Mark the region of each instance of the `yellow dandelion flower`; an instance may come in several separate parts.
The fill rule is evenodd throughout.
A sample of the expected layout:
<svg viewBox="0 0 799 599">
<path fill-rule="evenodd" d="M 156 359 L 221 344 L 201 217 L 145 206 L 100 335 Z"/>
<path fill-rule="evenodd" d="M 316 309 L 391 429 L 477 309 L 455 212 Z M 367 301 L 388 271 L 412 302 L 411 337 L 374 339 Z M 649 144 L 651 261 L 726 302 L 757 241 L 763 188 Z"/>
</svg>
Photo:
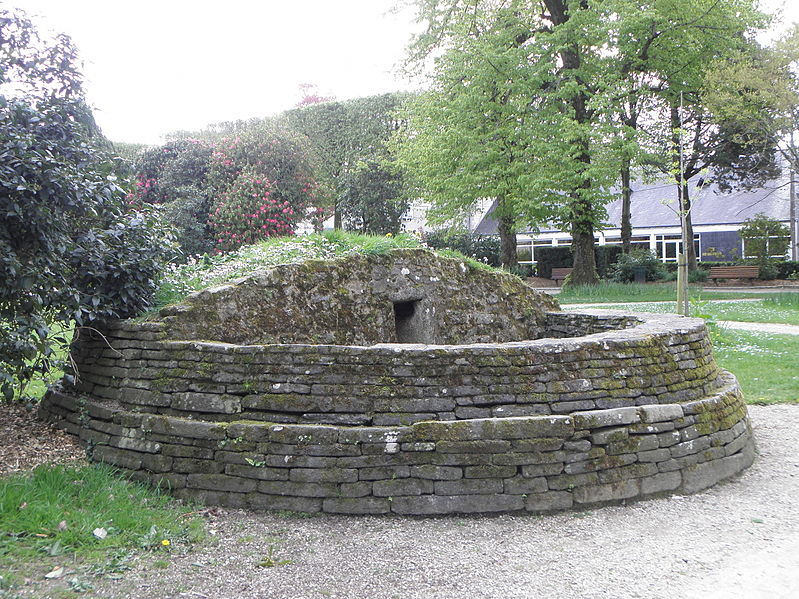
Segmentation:
<svg viewBox="0 0 799 599">
<path fill-rule="evenodd" d="M 165 547 L 169 546 L 170 545 L 170 541 L 168 539 L 164 539 L 161 541 L 161 545 Z"/>
</svg>

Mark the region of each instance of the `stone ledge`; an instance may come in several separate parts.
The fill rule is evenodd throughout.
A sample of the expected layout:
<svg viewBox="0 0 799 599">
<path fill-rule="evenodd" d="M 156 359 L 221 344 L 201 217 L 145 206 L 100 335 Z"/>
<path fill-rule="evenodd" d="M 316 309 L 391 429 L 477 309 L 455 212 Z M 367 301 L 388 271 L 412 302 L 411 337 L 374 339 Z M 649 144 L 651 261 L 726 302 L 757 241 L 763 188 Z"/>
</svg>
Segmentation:
<svg viewBox="0 0 799 599">
<path fill-rule="evenodd" d="M 93 460 L 107 462 L 131 473 L 138 480 L 168 483 L 177 495 L 213 504 L 254 508 L 360 514 L 405 514 L 486 513 L 510 511 L 548 511 L 631 500 L 671 492 L 694 493 L 737 474 L 751 464 L 755 454 L 751 429 L 735 378 L 725 375 L 723 388 L 696 403 L 695 414 L 687 417 L 679 404 L 631 407 L 596 413 L 417 423 L 408 426 L 378 427 L 283 424 L 248 422 L 213 423 L 162 415 L 134 414 L 111 402 L 79 398 L 56 390 L 49 391 L 40 405 L 41 416 L 54 418 L 65 429 L 91 444 Z"/>
</svg>

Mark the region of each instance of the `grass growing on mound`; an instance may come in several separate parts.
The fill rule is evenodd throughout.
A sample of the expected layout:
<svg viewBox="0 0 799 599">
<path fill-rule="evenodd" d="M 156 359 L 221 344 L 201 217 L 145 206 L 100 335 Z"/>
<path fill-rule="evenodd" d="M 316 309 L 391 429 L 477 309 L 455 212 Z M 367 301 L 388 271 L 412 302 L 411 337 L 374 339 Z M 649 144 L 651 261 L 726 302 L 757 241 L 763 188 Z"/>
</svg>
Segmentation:
<svg viewBox="0 0 799 599">
<path fill-rule="evenodd" d="M 81 569 L 86 572 L 123 566 L 122 562 L 135 551 L 157 551 L 167 556 L 169 552 L 185 550 L 189 545 L 203 538 L 203 524 L 199 519 L 185 516 L 188 509 L 161 492 L 126 480 L 118 476 L 112 468 L 103 465 L 65 466 L 44 465 L 29 472 L 0 477 L 0 568 L 10 574 L 36 574 L 39 579 L 50 570 L 62 567 L 67 571 Z"/>
<path fill-rule="evenodd" d="M 414 236 L 402 234 L 393 237 L 357 234 L 341 231 L 331 231 L 304 236 L 268 239 L 260 243 L 243 247 L 234 252 L 191 259 L 185 265 L 172 265 L 166 272 L 155 299 L 155 308 L 178 302 L 192 292 L 222 284 L 250 274 L 257 270 L 285 264 L 296 263 L 314 259 L 330 260 L 356 254 L 376 255 L 400 248 L 419 248 L 423 246 Z M 452 251 L 439 251 L 440 255 L 458 258 L 477 268 L 492 268 L 473 259 Z"/>
</svg>

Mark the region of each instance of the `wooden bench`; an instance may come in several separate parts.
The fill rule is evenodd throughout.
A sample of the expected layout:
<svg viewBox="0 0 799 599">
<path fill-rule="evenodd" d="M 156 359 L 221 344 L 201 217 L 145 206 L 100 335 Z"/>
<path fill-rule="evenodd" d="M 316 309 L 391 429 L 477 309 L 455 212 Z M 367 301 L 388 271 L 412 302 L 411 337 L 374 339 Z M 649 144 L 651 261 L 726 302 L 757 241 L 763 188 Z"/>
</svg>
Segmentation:
<svg viewBox="0 0 799 599">
<path fill-rule="evenodd" d="M 759 266 L 720 266 L 718 267 L 711 267 L 709 273 L 708 278 L 718 284 L 718 279 L 749 279 L 753 281 L 759 278 Z"/>
<path fill-rule="evenodd" d="M 558 286 L 560 286 L 561 282 L 566 279 L 573 269 L 571 268 L 552 268 L 550 279 L 557 282 Z"/>
</svg>

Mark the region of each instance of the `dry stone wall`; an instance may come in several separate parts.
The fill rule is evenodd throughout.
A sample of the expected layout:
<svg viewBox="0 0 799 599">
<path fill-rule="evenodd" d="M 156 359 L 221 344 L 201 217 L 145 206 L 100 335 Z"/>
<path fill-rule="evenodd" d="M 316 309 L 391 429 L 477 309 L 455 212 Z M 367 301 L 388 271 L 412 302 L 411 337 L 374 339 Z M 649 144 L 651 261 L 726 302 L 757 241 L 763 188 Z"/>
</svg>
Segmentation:
<svg viewBox="0 0 799 599">
<path fill-rule="evenodd" d="M 368 347 L 320 345 L 238 345 L 221 343 L 167 340 L 162 323 L 122 322 L 108 329 L 104 338 L 87 331 L 74 354 L 80 374 L 76 390 L 90 396 L 118 401 L 125 409 L 222 421 L 244 419 L 276 422 L 363 425 L 396 425 L 424 421 L 571 413 L 575 411 L 696 400 L 716 389 L 719 372 L 703 322 L 664 315 L 633 317 L 595 313 L 549 313 L 544 320 L 557 337 L 587 331 L 594 334 L 577 339 L 551 338 L 512 343 L 439 346 L 385 344 Z"/>
<path fill-rule="evenodd" d="M 624 407 L 562 415 L 419 422 L 409 426 L 369 427 L 286 424 L 240 421 L 218 423 L 128 411 L 110 402 L 100 402 L 57 391 L 47 393 L 40 411 L 88 444 L 92 458 L 128 470 L 135 479 L 169 487 L 175 495 L 209 504 L 264 509 L 355 514 L 432 514 L 522 511 L 541 512 L 617 502 L 670 492 L 689 493 L 699 491 L 746 468 L 754 459 L 754 447 L 746 410 L 734 378 L 725 374 L 721 388 L 711 396 L 687 403 Z"/>
<path fill-rule="evenodd" d="M 194 294 L 178 305 L 163 309 L 158 316 L 168 337 L 172 339 L 198 339 L 241 344 L 294 343 L 357 345 L 398 342 L 436 343 L 443 344 L 516 341 L 541 337 L 545 310 L 556 310 L 557 304 L 550 296 L 534 291 L 513 275 L 475 268 L 460 260 L 438 256 L 426 250 L 402 249 L 379 255 L 355 255 L 335 260 L 314 260 L 271 268 L 226 285 Z"/>
</svg>

